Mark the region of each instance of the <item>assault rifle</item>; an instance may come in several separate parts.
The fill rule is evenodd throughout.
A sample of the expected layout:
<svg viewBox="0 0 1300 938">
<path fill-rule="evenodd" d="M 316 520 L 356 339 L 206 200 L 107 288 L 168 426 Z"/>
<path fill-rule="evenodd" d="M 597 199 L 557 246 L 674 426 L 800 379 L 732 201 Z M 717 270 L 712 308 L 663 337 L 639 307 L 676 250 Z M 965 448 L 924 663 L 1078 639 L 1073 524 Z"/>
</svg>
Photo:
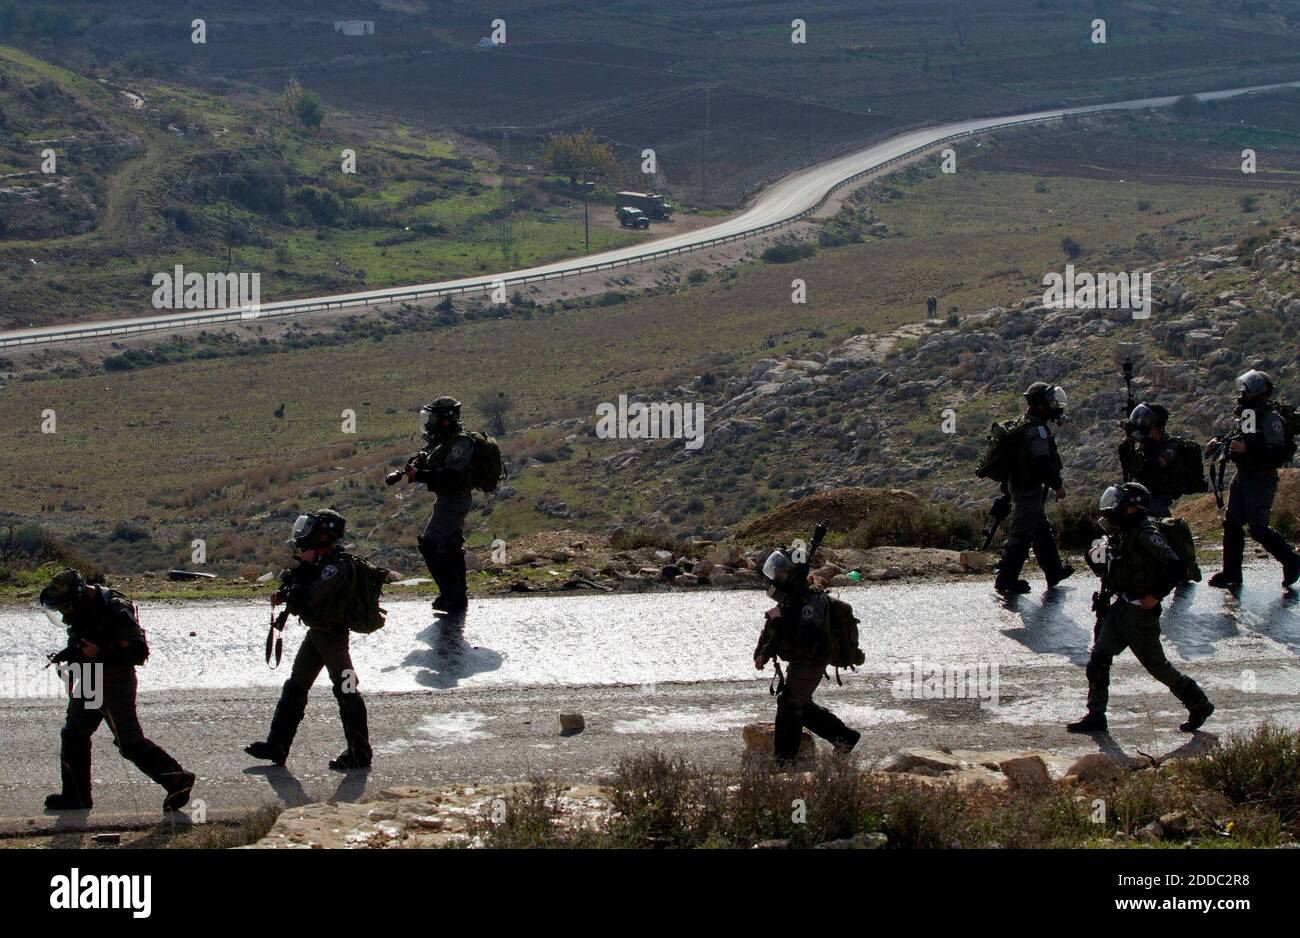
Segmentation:
<svg viewBox="0 0 1300 938">
<path fill-rule="evenodd" d="M 423 467 L 429 455 L 429 450 L 425 449 L 410 457 L 402 469 L 393 471 L 385 475 L 385 482 L 388 486 L 392 486 L 407 476 L 407 472 L 412 468 L 419 469 Z"/>
<path fill-rule="evenodd" d="M 989 513 L 989 523 L 982 532 L 985 538 L 981 550 L 987 551 L 1000 526 L 1010 513 L 1012 505 L 1010 494 L 1003 493 L 994 500 Z"/>
<path fill-rule="evenodd" d="M 283 652 L 283 632 L 290 613 L 286 599 L 285 607 L 277 615 L 273 605 L 270 616 L 270 623 L 265 644 L 265 651 L 266 663 L 271 670 L 275 670 L 281 663 Z M 287 592 L 292 586 L 294 575 L 293 570 L 285 569 L 280 576 L 281 591 Z"/>
<path fill-rule="evenodd" d="M 1244 437 L 1241 431 L 1241 417 L 1233 421 L 1233 429 L 1227 434 L 1219 438 L 1209 451 L 1209 481 L 1216 500 L 1216 504 L 1219 509 L 1224 508 L 1224 499 L 1226 466 L 1229 460 L 1231 443 Z"/>
</svg>

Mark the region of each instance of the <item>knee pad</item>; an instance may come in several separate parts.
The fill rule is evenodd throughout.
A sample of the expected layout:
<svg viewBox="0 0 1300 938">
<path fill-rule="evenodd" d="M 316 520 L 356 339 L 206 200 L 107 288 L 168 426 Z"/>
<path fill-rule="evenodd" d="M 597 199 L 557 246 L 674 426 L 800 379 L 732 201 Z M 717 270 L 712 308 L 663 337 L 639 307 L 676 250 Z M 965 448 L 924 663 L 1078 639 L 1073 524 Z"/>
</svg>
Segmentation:
<svg viewBox="0 0 1300 938">
<path fill-rule="evenodd" d="M 282 688 L 282 697 L 287 700 L 295 702 L 300 702 L 305 705 L 308 698 L 309 689 L 296 682 L 292 677 L 285 682 Z"/>
<path fill-rule="evenodd" d="M 1273 538 L 1273 530 L 1267 525 L 1251 524 L 1248 529 L 1251 538 L 1258 542 L 1262 543 Z"/>
</svg>

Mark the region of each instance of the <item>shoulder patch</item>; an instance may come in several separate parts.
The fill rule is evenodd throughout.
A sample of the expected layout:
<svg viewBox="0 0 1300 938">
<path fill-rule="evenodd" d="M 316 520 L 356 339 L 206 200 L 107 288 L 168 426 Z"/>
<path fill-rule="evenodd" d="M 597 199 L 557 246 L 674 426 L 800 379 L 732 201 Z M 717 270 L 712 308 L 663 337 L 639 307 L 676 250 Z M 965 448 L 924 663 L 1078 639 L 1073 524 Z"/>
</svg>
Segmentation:
<svg viewBox="0 0 1300 938">
<path fill-rule="evenodd" d="M 339 571 L 338 565 L 332 563 L 323 568 L 321 575 L 321 580 L 327 580 L 336 575 Z"/>
<path fill-rule="evenodd" d="M 1161 534 L 1153 531 L 1149 533 L 1148 540 L 1151 546 L 1159 548 L 1167 546 L 1167 543 Z"/>
</svg>

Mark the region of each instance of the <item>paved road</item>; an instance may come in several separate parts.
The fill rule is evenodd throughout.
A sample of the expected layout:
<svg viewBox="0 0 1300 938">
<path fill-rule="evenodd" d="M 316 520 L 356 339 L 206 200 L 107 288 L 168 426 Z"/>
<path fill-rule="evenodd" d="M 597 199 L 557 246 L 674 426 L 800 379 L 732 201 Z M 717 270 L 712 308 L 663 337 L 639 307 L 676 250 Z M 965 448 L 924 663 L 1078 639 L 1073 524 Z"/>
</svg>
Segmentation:
<svg viewBox="0 0 1300 938">
<path fill-rule="evenodd" d="M 324 682 L 317 687 L 290 763 L 284 771 L 251 766 L 241 746 L 264 733 L 283 673 L 270 674 L 261 661 L 262 609 L 246 604 L 146 604 L 142 611 L 155 652 L 141 675 L 141 715 L 147 731 L 201 776 L 196 793 L 217 813 L 275 799 L 291 804 L 333 797 L 352 799 L 389 785 L 512 780 L 535 774 L 587 779 L 608 772 L 620 756 L 654 745 L 717 764 L 736 759 L 741 725 L 772 716 L 766 677 L 757 678 L 748 659 L 765 599 L 757 591 L 661 595 L 532 597 L 477 600 L 462 628 L 431 617 L 421 603 L 394 603 L 389 627 L 357 642 L 356 662 L 370 710 L 377 765 L 369 775 L 339 776 L 324 765 L 343 746 L 333 700 Z M 1060 725 L 1080 712 L 1090 623 L 1087 605 L 1092 584 L 1082 578 L 1048 594 L 1038 591 L 1007 608 L 992 595 L 988 581 L 864 587 L 841 591 L 862 615 L 867 666 L 822 690 L 822 701 L 865 732 L 863 758 L 880 758 L 909 745 L 983 749 L 1039 747 L 1070 755 L 1105 748 L 1161 754 L 1189 743 L 1177 730 L 1182 708 L 1126 655 L 1116 663 L 1110 737 L 1093 740 L 1066 735 Z M 1220 709 L 1205 729 L 1217 734 L 1269 720 L 1300 727 L 1300 594 L 1282 591 L 1275 566 L 1254 569 L 1240 598 L 1199 586 L 1180 591 L 1164 621 L 1169 656 L 1204 685 Z M 63 703 L 32 677 L 40 658 L 13 653 L 58 638 L 40 616 L 10 609 L 0 615 L 0 668 L 9 682 L 7 699 L 0 700 L 0 825 L 40 813 L 40 798 L 57 784 L 56 751 Z M 96 749 L 93 823 L 157 811 L 160 792 L 113 751 L 105 735 Z M 983 683 L 968 697 L 916 696 L 905 681 L 918 657 L 922 666 L 985 667 Z M 583 711 L 588 728 L 578 736 L 559 736 L 558 712 Z"/>
<path fill-rule="evenodd" d="M 763 190 L 746 211 L 713 225 L 615 250 L 515 271 L 394 288 L 262 304 L 257 310 L 233 311 L 231 319 L 253 319 L 295 309 L 305 304 L 334 304 L 333 309 L 365 305 L 402 291 L 413 292 L 460 288 L 490 289 L 495 281 L 565 273 L 593 264 L 634 260 L 669 249 L 694 247 L 717 238 L 743 235 L 768 225 L 787 221 L 816 206 L 825 195 L 843 181 L 876 168 L 900 156 L 957 134 L 978 133 L 1017 123 L 1045 120 L 1109 110 L 1129 110 L 1169 106 L 1178 99 L 1171 96 L 1148 98 L 1082 107 L 1050 109 L 1017 115 L 966 120 L 909 131 L 856 152 L 789 175 Z M 115 330 L 130 327 L 163 328 L 196 315 L 192 310 L 186 312 L 0 332 L 0 347 L 22 342 L 43 344 L 74 339 L 68 332 L 111 325 Z M 1206 101 L 1284 87 L 1300 87 L 1300 81 L 1214 91 L 1197 95 Z"/>
</svg>

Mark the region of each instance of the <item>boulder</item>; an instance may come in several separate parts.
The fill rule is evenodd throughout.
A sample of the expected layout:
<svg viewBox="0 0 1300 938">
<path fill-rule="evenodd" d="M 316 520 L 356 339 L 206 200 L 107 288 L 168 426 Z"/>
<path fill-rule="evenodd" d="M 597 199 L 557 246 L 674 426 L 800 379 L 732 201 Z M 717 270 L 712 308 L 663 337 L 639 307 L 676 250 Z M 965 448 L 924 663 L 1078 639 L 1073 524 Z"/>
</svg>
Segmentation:
<svg viewBox="0 0 1300 938">
<path fill-rule="evenodd" d="M 1115 757 L 1104 753 L 1089 753 L 1077 759 L 1066 771 L 1065 776 L 1075 778 L 1081 784 L 1090 784 L 1117 780 L 1123 777 L 1130 771 L 1130 767 Z"/>
<path fill-rule="evenodd" d="M 561 735 L 572 735 L 581 732 L 585 727 L 585 720 L 583 714 L 576 712 L 563 712 L 559 714 L 559 722 L 561 731 Z"/>
<path fill-rule="evenodd" d="M 772 757 L 774 750 L 774 733 L 775 723 L 750 723 L 743 727 L 742 732 L 746 755 Z M 815 760 L 816 750 L 813 735 L 808 731 L 803 729 L 797 757 L 798 760 Z"/>
<path fill-rule="evenodd" d="M 998 763 L 998 768 L 1007 778 L 1013 788 L 1030 787 L 1047 785 L 1050 781 L 1050 776 L 1046 765 L 1041 757 L 1034 755 L 1027 755 L 1004 760 Z"/>
</svg>

